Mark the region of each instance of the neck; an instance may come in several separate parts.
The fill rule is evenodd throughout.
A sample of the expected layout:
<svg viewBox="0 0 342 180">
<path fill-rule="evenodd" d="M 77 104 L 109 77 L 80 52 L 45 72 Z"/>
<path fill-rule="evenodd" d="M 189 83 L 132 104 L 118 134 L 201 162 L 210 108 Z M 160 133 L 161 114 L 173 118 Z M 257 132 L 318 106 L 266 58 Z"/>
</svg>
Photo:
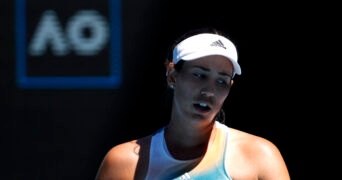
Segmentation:
<svg viewBox="0 0 342 180">
<path fill-rule="evenodd" d="M 170 125 L 165 128 L 165 135 L 164 133 L 165 142 L 170 153 L 174 158 L 181 160 L 187 160 L 196 158 L 200 157 L 204 155 L 206 151 L 208 146 L 213 140 L 215 133 L 214 122 L 209 125 L 205 127 L 199 128 L 184 128 L 184 129 Z"/>
</svg>

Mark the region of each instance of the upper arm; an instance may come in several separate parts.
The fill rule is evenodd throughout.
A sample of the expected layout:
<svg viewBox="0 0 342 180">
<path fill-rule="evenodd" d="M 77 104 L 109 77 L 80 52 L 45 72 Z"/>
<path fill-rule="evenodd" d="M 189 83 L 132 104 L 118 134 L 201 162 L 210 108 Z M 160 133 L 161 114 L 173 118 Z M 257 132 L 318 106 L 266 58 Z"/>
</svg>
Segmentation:
<svg viewBox="0 0 342 180">
<path fill-rule="evenodd" d="M 264 138 L 247 133 L 237 130 L 231 128 L 228 146 L 229 150 L 227 151 L 228 153 L 226 163 L 227 170 L 233 179 L 244 179 L 275 180 L 290 180 L 290 176 L 287 167 L 283 158 L 278 148 L 270 141 Z"/>
<path fill-rule="evenodd" d="M 99 168 L 95 179 L 98 180 L 104 180 L 125 179 L 133 179 L 135 172 L 137 160 L 138 157 L 135 151 L 137 145 L 132 144 L 132 142 L 129 142 L 112 148 L 108 152 L 101 163 L 100 167 Z"/>
<path fill-rule="evenodd" d="M 279 150 L 273 143 L 268 140 L 261 138 L 257 141 L 256 140 L 257 146 L 257 152 L 254 154 L 257 154 L 256 164 L 259 170 L 259 179 L 266 180 L 276 179 L 279 180 L 289 180 L 290 178 L 288 170 L 284 160 Z"/>
</svg>

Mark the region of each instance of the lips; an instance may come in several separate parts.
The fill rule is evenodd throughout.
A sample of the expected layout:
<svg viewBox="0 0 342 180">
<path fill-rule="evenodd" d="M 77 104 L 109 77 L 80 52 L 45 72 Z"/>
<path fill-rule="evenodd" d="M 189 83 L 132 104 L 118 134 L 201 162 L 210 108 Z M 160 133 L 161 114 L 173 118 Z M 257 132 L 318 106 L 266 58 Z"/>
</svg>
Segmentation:
<svg viewBox="0 0 342 180">
<path fill-rule="evenodd" d="M 195 104 L 194 105 L 195 109 L 202 112 L 207 112 L 211 110 L 211 109 L 208 104 L 204 103 L 197 103 Z"/>
</svg>

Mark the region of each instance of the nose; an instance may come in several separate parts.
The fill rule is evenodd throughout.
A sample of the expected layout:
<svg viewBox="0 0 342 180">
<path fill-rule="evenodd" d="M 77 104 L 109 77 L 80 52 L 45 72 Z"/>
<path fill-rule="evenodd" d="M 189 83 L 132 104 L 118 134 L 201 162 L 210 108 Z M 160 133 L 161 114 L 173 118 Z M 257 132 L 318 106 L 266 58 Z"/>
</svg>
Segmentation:
<svg viewBox="0 0 342 180">
<path fill-rule="evenodd" d="M 201 95 L 206 97 L 210 97 L 215 95 L 214 94 L 213 90 L 203 89 L 201 91 Z"/>
</svg>

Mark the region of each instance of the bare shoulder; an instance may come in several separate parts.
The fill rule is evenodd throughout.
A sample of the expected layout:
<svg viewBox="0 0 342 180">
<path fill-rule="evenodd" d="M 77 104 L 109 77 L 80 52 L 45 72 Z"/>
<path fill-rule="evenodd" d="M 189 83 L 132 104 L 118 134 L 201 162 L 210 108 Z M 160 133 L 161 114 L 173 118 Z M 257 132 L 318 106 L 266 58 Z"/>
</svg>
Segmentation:
<svg viewBox="0 0 342 180">
<path fill-rule="evenodd" d="M 122 179 L 133 179 L 137 169 L 137 165 L 139 160 L 141 148 L 147 140 L 147 136 L 138 140 L 134 140 L 127 142 L 122 143 L 115 146 L 110 149 L 105 156 L 99 168 L 96 176 L 96 180 Z"/>
<path fill-rule="evenodd" d="M 232 146 L 233 145 L 240 147 L 240 150 L 242 150 L 245 152 L 253 152 L 253 154 L 257 153 L 259 156 L 259 154 L 263 156 L 269 156 L 278 155 L 279 151 L 275 144 L 274 144 L 270 141 L 262 137 L 258 136 L 239 130 L 233 128 L 229 128 L 229 136 L 230 134 L 229 142 Z"/>
<path fill-rule="evenodd" d="M 287 167 L 281 153 L 276 145 L 270 141 L 262 137 L 258 136 L 242 131 L 233 128 L 229 128 L 229 133 L 228 146 L 230 153 L 228 153 L 228 164 L 234 173 L 238 172 L 233 170 L 236 169 L 236 165 L 240 166 L 240 168 L 244 167 L 250 169 L 250 173 L 253 174 L 260 179 L 281 179 L 288 180 L 290 179 Z M 235 164 L 233 165 L 229 165 L 230 164 Z"/>
</svg>

